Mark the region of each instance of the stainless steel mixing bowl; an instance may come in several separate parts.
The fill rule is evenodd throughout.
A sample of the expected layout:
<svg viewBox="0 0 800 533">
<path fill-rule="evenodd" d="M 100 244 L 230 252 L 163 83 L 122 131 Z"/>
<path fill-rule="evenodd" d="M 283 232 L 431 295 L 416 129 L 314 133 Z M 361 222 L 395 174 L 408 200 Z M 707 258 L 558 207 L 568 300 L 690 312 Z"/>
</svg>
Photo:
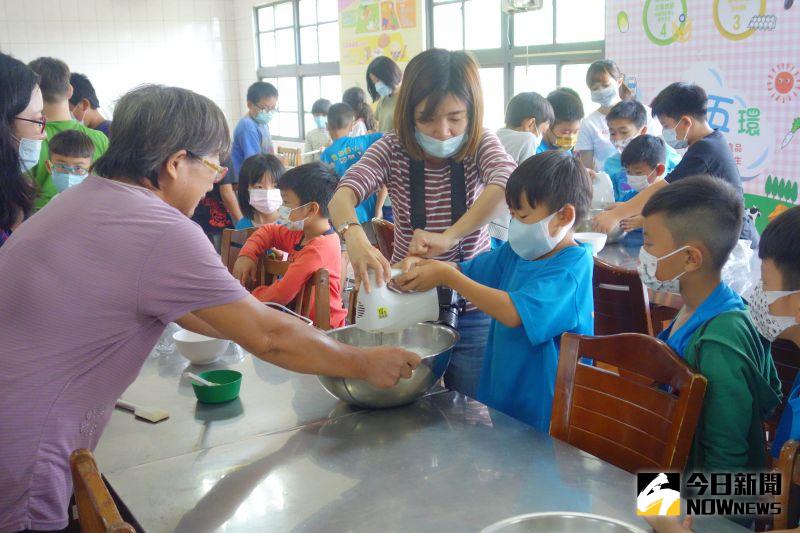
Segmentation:
<svg viewBox="0 0 800 533">
<path fill-rule="evenodd" d="M 348 403 L 367 408 L 389 408 L 410 403 L 425 394 L 443 375 L 449 363 L 453 348 L 459 338 L 458 332 L 446 326 L 428 323 L 419 323 L 400 332 L 394 333 L 373 333 L 361 330 L 352 325 L 326 332 L 329 336 L 345 344 L 362 347 L 386 345 L 400 346 L 416 353 L 422 358 L 422 362 L 413 372 L 411 378 L 400 380 L 395 386 L 388 389 L 379 389 L 362 380 L 346 378 L 335 378 L 319 376 L 319 381 L 328 392 L 337 398 Z"/>
<path fill-rule="evenodd" d="M 592 208 L 590 211 L 589 217 L 576 227 L 576 232 L 594 232 L 593 226 L 591 221 L 600 213 L 604 211 L 604 209 L 598 208 Z M 608 234 L 606 244 L 611 244 L 617 242 L 625 236 L 628 232 L 623 231 L 621 227 L 617 226 Z"/>
<path fill-rule="evenodd" d="M 618 520 L 598 515 L 583 513 L 557 512 L 545 512 L 517 516 L 496 523 L 484 529 L 481 533 L 517 533 L 540 532 L 582 533 L 586 532 L 601 533 L 645 533 L 645 530 Z"/>
</svg>

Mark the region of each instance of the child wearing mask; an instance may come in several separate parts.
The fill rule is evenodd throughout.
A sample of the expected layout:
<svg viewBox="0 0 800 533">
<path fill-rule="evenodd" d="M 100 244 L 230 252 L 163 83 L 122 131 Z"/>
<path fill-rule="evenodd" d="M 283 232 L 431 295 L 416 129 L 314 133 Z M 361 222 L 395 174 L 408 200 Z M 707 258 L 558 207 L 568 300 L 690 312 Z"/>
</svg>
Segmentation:
<svg viewBox="0 0 800 533">
<path fill-rule="evenodd" d="M 49 142 L 49 158 L 46 162 L 46 167 L 58 192 L 62 192 L 68 188 L 81 183 L 89 173 L 93 154 L 95 150 L 92 140 L 80 130 L 65 130 L 55 135 Z"/>
<path fill-rule="evenodd" d="M 643 211 L 644 244 L 640 252 L 639 273 L 647 287 L 654 290 L 680 293 L 684 304 L 674 321 L 659 335 L 686 363 L 705 376 L 708 382 L 702 413 L 686 467 L 687 471 L 734 472 L 764 468 L 766 463 L 765 442 L 762 424 L 780 402 L 780 383 L 769 349 L 769 343 L 760 336 L 741 297 L 721 280 L 721 271 L 737 241 L 742 222 L 743 208 L 737 190 L 720 180 L 706 176 L 684 178 L 657 192 L 645 205 Z"/>
<path fill-rule="evenodd" d="M 648 132 L 646 108 L 640 103 L 635 101 L 622 101 L 613 106 L 606 117 L 610 138 L 615 148 L 615 153 L 606 159 L 603 169 L 610 177 L 614 185 L 615 201 L 620 202 L 633 197 L 642 188 L 635 190 L 629 185 L 625 166 L 622 162 L 621 154 L 632 141 Z M 667 173 L 671 172 L 680 161 L 680 157 L 675 150 L 668 146 L 661 140 L 660 144 L 665 150 L 662 158 L 659 150 L 659 162 L 664 164 Z M 640 160 L 637 155 L 635 159 Z"/>
<path fill-rule="evenodd" d="M 581 126 L 581 121 L 584 115 L 583 105 L 580 99 L 573 90 L 566 88 L 560 88 L 548 94 L 547 99 L 554 111 L 554 120 L 549 129 L 544 132 L 542 141 L 537 149 L 537 153 L 552 150 L 559 150 L 566 151 L 571 153 L 576 144 Z"/>
<path fill-rule="evenodd" d="M 329 274 L 330 296 L 330 328 L 343 327 L 347 311 L 342 307 L 341 290 L 341 268 L 340 239 L 330 226 L 327 206 L 338 183 L 338 178 L 330 167 L 317 162 L 302 165 L 289 170 L 277 181 L 283 203 L 279 208 L 276 223 L 263 225 L 257 229 L 244 245 L 234 265 L 233 275 L 244 284 L 255 277 L 258 260 L 266 251 L 274 248 L 288 253 L 289 267 L 285 275 L 271 285 L 256 287 L 252 293 L 258 300 L 286 305 L 293 301 L 309 279 L 318 269 L 325 268 Z"/>
<path fill-rule="evenodd" d="M 275 222 L 278 216 L 277 212 L 282 203 L 282 198 L 276 184 L 286 170 L 279 158 L 271 154 L 259 154 L 246 159 L 243 164 L 239 175 L 238 198 L 243 215 L 234 228 L 240 230 Z"/>
<path fill-rule="evenodd" d="M 535 92 L 524 92 L 516 95 L 510 100 L 506 110 L 505 127 L 497 130 L 497 136 L 508 154 L 512 156 L 518 165 L 536 153 L 544 134 L 554 121 L 554 114 L 553 109 L 548 100 Z M 506 212 L 503 216 L 498 217 L 490 222 L 488 229 L 491 240 L 491 246 L 494 250 L 507 241 L 508 227 L 511 217 L 510 213 Z"/>
<path fill-rule="evenodd" d="M 277 115 L 278 92 L 275 86 L 267 82 L 259 81 L 250 85 L 247 91 L 246 100 L 248 113 L 239 120 L 234 130 L 231 148 L 231 157 L 236 175 L 240 172 L 242 165 L 247 158 L 260 153 L 274 153 L 274 149 L 268 123 Z"/>
<path fill-rule="evenodd" d="M 591 202 L 592 186 L 586 170 L 575 157 L 559 151 L 551 151 L 528 158 L 512 173 L 506 186 L 506 200 L 512 215 L 507 244 L 460 264 L 410 257 L 399 264 L 405 272 L 394 281 L 404 290 L 424 290 L 440 285 L 451 287 L 493 318 L 477 394 L 479 401 L 544 431 L 549 429 L 557 368 L 560 337 L 566 332 L 589 335 L 593 333 L 592 251 L 588 246 L 575 243 L 572 230 L 587 214 Z"/>
<path fill-rule="evenodd" d="M 324 99 L 318 99 L 313 103 L 311 111 L 316 128 L 308 132 L 305 141 L 304 151 L 303 162 L 306 163 L 319 160 L 322 150 L 331 144 L 331 139 L 327 129 L 327 114 L 331 104 L 330 100 Z"/>
</svg>

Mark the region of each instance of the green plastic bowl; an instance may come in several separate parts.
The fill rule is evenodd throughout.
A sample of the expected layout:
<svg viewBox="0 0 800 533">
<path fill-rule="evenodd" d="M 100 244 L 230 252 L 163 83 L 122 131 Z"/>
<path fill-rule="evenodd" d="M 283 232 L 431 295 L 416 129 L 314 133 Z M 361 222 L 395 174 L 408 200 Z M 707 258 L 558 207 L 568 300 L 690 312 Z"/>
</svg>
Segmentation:
<svg viewBox="0 0 800 533">
<path fill-rule="evenodd" d="M 242 378 L 242 374 L 238 371 L 222 369 L 224 370 L 213 370 L 200 373 L 199 376 L 211 382 L 220 384 L 216 386 L 205 386 L 192 383 L 193 390 L 199 402 L 215 404 L 227 402 L 236 399 L 239 395 Z"/>
</svg>

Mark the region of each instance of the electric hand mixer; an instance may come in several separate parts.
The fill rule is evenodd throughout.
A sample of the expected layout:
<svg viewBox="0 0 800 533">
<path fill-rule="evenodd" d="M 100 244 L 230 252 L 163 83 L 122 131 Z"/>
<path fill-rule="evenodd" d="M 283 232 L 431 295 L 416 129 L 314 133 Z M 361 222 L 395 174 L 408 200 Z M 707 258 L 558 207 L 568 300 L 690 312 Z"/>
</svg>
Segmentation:
<svg viewBox="0 0 800 533">
<path fill-rule="evenodd" d="M 420 292 L 402 292 L 389 287 L 388 283 L 378 288 L 373 271 L 369 272 L 372 290 L 368 293 L 364 290 L 359 291 L 356 307 L 355 318 L 355 324 L 358 329 L 373 332 L 388 333 L 401 331 L 420 322 L 437 321 L 440 315 L 439 295 L 436 289 Z M 391 269 L 392 279 L 403 272 L 398 269 Z"/>
</svg>

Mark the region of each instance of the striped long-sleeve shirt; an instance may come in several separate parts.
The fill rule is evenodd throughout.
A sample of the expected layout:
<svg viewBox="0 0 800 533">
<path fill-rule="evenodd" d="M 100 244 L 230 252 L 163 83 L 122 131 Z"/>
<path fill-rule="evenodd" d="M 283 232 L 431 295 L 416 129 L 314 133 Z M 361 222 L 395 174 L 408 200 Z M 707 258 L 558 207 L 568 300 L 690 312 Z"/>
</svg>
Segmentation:
<svg viewBox="0 0 800 533">
<path fill-rule="evenodd" d="M 359 203 L 383 185 L 387 186 L 389 196 L 392 202 L 395 227 L 394 249 L 392 263 L 398 262 L 407 256 L 412 236 L 409 163 L 410 158 L 395 134 L 391 132 L 373 144 L 360 160 L 347 171 L 338 186 L 353 190 Z M 509 176 L 516 166 L 493 132 L 484 129 L 476 154 L 463 159 L 466 186 L 467 208 L 471 207 L 487 184 L 495 184 L 504 188 Z M 451 197 L 452 193 L 449 162 L 436 166 L 425 162 L 425 182 L 426 230 L 441 233 L 452 225 L 451 216 Z M 435 258 L 447 261 L 464 261 L 489 250 L 489 238 L 486 225 L 463 237 L 461 246 L 449 251 Z"/>
</svg>

